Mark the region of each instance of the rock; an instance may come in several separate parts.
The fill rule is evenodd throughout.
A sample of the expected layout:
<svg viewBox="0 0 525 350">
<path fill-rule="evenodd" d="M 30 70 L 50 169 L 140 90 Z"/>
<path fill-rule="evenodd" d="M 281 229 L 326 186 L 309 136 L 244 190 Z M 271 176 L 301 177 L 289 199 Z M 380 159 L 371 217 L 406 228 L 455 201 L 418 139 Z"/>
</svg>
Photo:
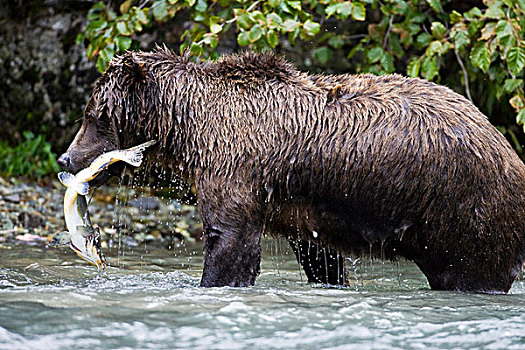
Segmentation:
<svg viewBox="0 0 525 350">
<path fill-rule="evenodd" d="M 8 195 L 4 197 L 4 200 L 14 203 L 19 203 L 21 198 L 20 199 L 20 195 L 17 193 L 9 195 Z"/>
<path fill-rule="evenodd" d="M 32 210 L 28 211 L 24 211 L 19 214 L 19 220 L 21 224 L 24 228 L 36 228 L 44 225 L 46 221 L 44 216 L 42 214 L 35 210 Z"/>
<path fill-rule="evenodd" d="M 17 240 L 27 242 L 32 242 L 47 241 L 47 238 L 39 236 L 40 235 L 31 234 L 27 233 L 22 235 L 18 235 L 14 238 Z"/>
<path fill-rule="evenodd" d="M 136 242 L 135 239 L 129 236 L 122 235 L 120 241 L 121 239 L 121 244 L 125 245 L 129 247 L 135 247 L 139 246 L 139 243 Z"/>
</svg>

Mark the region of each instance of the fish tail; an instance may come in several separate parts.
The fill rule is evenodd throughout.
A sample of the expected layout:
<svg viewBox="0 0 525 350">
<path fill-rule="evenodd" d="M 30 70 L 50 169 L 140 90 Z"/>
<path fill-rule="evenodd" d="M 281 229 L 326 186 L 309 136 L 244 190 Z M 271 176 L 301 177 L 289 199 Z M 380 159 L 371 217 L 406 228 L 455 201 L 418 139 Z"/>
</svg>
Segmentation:
<svg viewBox="0 0 525 350">
<path fill-rule="evenodd" d="M 66 187 L 68 188 L 71 187 L 74 181 L 74 175 L 70 174 L 72 173 L 65 172 L 61 172 L 58 174 L 58 178 L 61 183 Z"/>
<path fill-rule="evenodd" d="M 128 150 L 127 152 L 126 150 L 126 158 L 122 160 L 124 160 L 129 164 L 135 167 L 139 167 L 142 163 L 143 157 L 142 151 L 132 151 Z"/>
<path fill-rule="evenodd" d="M 155 140 L 151 140 L 136 146 L 126 149 L 129 151 L 136 152 L 134 151 L 142 152 L 147 148 L 153 145 L 158 142 Z"/>
<path fill-rule="evenodd" d="M 157 142 L 153 140 L 125 150 L 126 154 L 126 156 L 123 160 L 129 164 L 135 167 L 137 167 L 141 165 L 143 160 L 143 151 L 148 147 Z"/>
</svg>

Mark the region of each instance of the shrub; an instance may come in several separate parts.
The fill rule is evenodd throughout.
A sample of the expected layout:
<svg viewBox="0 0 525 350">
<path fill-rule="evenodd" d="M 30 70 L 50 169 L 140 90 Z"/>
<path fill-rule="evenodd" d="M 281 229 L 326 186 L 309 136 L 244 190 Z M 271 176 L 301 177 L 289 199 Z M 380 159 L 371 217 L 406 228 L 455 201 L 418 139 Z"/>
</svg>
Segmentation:
<svg viewBox="0 0 525 350">
<path fill-rule="evenodd" d="M 525 0 L 446 1 L 442 0 L 355 0 L 351 1 L 331 0 L 266 0 L 262 1 L 226 0 L 211 1 L 201 0 L 158 0 L 142 1 L 137 7 L 134 0 L 126 0 L 114 9 L 101 2 L 94 5 L 88 13 L 89 25 L 77 38 L 77 42 L 86 42 L 88 58 L 96 59 L 98 69 L 102 72 L 114 55 L 130 48 L 138 33 L 146 27 L 171 20 L 178 12 L 185 12 L 194 25 L 182 34 L 180 50 L 188 49 L 197 54 L 214 58 L 218 41 L 228 33 L 234 33 L 238 45 L 256 50 L 268 50 L 277 47 L 284 39 L 293 44 L 298 40 L 311 42 L 315 51 L 315 57 L 320 65 L 329 64 L 333 57 L 347 57 L 355 71 L 382 74 L 398 72 L 462 88 L 464 94 L 479 105 L 482 110 L 501 124 L 516 148 L 520 147 L 511 124 L 525 126 L 525 101 L 523 80 L 525 63 Z M 515 122 L 498 116 L 503 110 L 506 115 L 514 113 Z M 509 105 L 499 108 L 499 101 L 508 101 Z"/>
<path fill-rule="evenodd" d="M 33 178 L 38 178 L 43 176 L 57 173 L 60 169 L 56 162 L 56 156 L 51 150 L 51 145 L 44 139 L 43 135 L 36 136 L 32 133 L 27 131 L 23 133 L 25 140 L 13 148 L 5 141 L 0 142 L 0 174 L 3 176 L 27 176 Z"/>
</svg>

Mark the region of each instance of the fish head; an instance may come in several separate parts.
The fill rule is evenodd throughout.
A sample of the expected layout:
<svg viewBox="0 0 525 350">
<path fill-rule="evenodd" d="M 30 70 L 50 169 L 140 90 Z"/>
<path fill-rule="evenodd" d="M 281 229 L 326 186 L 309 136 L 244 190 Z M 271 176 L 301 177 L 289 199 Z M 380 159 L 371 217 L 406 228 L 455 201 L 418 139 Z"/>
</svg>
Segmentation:
<svg viewBox="0 0 525 350">
<path fill-rule="evenodd" d="M 85 246 L 78 247 L 71 243 L 70 246 L 76 253 L 79 257 L 96 266 L 99 270 L 103 270 L 108 266 L 103 255 L 101 249 L 100 241 L 98 231 L 95 232 L 97 233 L 84 237 L 85 241 Z"/>
<path fill-rule="evenodd" d="M 51 246 L 61 246 L 65 245 L 70 244 L 71 240 L 71 234 L 67 231 L 61 231 L 54 235 L 51 242 L 50 243 Z"/>
</svg>

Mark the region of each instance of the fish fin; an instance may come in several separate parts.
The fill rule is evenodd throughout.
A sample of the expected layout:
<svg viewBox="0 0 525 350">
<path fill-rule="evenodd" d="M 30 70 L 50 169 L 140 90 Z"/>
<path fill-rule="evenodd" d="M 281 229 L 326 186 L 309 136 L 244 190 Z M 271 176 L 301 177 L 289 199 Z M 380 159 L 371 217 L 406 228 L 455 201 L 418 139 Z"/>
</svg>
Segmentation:
<svg viewBox="0 0 525 350">
<path fill-rule="evenodd" d="M 84 225 L 77 225 L 76 228 L 79 233 L 85 238 L 85 237 L 89 237 L 91 235 L 95 232 L 95 230 L 92 226 Z"/>
<path fill-rule="evenodd" d="M 158 142 L 156 140 L 152 140 L 147 142 L 146 142 L 136 146 L 126 149 L 129 151 L 133 151 L 133 152 L 137 151 L 142 152 L 147 148 L 153 145 Z"/>
<path fill-rule="evenodd" d="M 124 156 L 122 160 L 135 167 L 137 167 L 141 165 L 143 158 L 143 153 L 146 148 L 156 143 L 158 141 L 152 140 L 142 144 L 132 147 L 123 151 L 127 152 L 126 153 L 125 158 Z"/>
<path fill-rule="evenodd" d="M 89 191 L 89 186 L 88 182 L 83 182 L 81 183 L 75 184 L 74 189 L 78 194 L 83 195 L 87 195 Z"/>
<path fill-rule="evenodd" d="M 64 186 L 68 188 L 71 187 L 74 181 L 74 177 L 76 177 L 72 174 L 67 172 L 61 172 L 58 174 L 58 178 L 59 180 Z"/>
<path fill-rule="evenodd" d="M 142 151 L 130 151 L 128 150 L 122 160 L 131 165 L 135 167 L 137 167 L 141 165 L 143 158 L 143 156 Z"/>
<path fill-rule="evenodd" d="M 62 246 L 70 244 L 71 240 L 71 236 L 69 232 L 67 231 L 61 231 L 53 236 L 53 238 L 50 244 L 52 246 Z"/>
</svg>

